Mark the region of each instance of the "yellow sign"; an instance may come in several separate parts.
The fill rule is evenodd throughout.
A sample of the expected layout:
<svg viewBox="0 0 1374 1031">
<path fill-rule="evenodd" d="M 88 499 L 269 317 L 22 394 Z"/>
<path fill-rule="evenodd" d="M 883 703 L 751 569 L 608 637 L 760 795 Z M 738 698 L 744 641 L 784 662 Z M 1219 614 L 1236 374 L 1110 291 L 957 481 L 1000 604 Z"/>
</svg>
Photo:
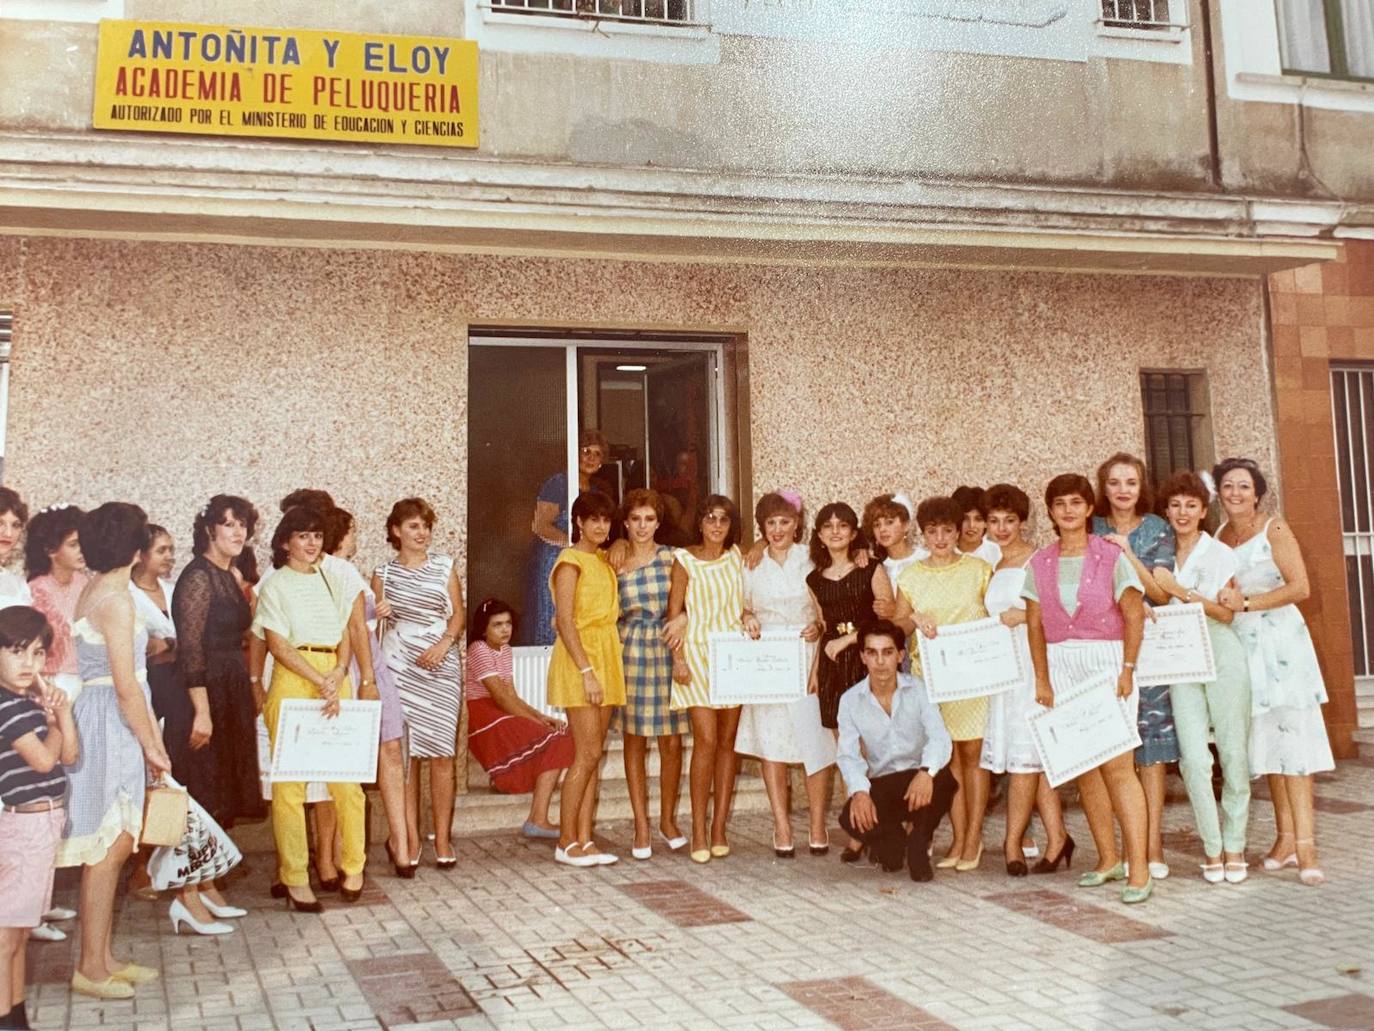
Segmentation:
<svg viewBox="0 0 1374 1031">
<path fill-rule="evenodd" d="M 474 41 L 442 38 L 103 20 L 100 28 L 93 126 L 104 129 L 322 139 L 466 147 L 478 147 L 478 52 Z"/>
</svg>

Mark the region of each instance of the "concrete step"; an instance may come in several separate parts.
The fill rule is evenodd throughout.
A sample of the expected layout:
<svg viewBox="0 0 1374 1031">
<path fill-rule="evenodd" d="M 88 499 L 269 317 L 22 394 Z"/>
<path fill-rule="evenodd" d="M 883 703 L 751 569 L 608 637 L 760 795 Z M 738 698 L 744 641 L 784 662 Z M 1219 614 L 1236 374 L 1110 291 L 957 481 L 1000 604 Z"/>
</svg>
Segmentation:
<svg viewBox="0 0 1374 1031">
<path fill-rule="evenodd" d="M 1362 718 L 1360 729 L 1356 730 L 1352 735 L 1353 740 L 1362 745 L 1374 750 L 1374 726 L 1367 725 Z"/>
</svg>

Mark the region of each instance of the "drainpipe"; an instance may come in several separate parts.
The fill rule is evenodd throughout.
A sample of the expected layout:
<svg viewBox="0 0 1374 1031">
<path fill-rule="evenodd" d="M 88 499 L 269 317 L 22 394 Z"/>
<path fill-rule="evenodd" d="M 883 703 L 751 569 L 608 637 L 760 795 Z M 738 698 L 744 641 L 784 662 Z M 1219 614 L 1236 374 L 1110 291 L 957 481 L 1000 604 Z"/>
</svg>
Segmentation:
<svg viewBox="0 0 1374 1031">
<path fill-rule="evenodd" d="M 1209 158 L 1209 183 L 1213 190 L 1223 190 L 1217 112 L 1217 95 L 1215 79 L 1215 55 L 1214 51 L 1211 8 L 1211 0 L 1199 0 L 1199 29 L 1202 35 L 1206 98 Z"/>
</svg>

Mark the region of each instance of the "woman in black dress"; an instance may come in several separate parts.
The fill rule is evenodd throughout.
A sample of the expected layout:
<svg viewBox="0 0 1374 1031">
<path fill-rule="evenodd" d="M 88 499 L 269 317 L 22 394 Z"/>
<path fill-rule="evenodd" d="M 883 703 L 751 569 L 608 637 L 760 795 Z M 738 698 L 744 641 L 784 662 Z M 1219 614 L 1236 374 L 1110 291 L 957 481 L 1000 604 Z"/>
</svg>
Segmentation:
<svg viewBox="0 0 1374 1031">
<path fill-rule="evenodd" d="M 177 664 L 194 712 L 189 732 L 185 787 L 219 824 L 228 830 L 237 819 L 262 819 L 265 814 L 257 760 L 255 716 L 256 707 L 244 652 L 244 635 L 251 622 L 250 608 L 231 566 L 253 536 L 258 513 L 245 498 L 220 494 L 212 498 L 193 523 L 193 559 L 181 573 L 173 593 L 172 614 L 177 633 Z M 227 905 L 213 890 L 202 890 L 201 897 L 214 918 L 243 915 L 243 911 Z"/>
<path fill-rule="evenodd" d="M 854 560 L 868 549 L 856 514 L 849 505 L 839 502 L 827 504 L 818 511 L 809 548 L 814 569 L 807 575 L 807 584 L 825 625 L 813 670 L 814 689 L 819 693 L 822 725 L 836 731 L 840 696 L 867 675 L 857 643 L 859 623 L 873 619 L 874 601 L 893 602 L 893 590 L 883 564 L 875 561 L 861 568 Z M 845 862 L 854 862 L 862 853 L 862 844 L 853 838 L 840 857 Z"/>
</svg>

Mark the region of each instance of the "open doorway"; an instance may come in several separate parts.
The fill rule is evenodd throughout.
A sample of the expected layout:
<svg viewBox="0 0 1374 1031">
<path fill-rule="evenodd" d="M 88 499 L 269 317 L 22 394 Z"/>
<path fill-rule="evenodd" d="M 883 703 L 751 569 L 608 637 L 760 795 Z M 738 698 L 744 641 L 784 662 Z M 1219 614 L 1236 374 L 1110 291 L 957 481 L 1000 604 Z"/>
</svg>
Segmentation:
<svg viewBox="0 0 1374 1031">
<path fill-rule="evenodd" d="M 713 491 L 727 490 L 730 479 L 722 433 L 721 343 L 711 342 L 626 342 L 473 336 L 469 352 L 468 587 L 472 603 L 494 596 L 512 604 L 521 615 L 518 645 L 549 645 L 554 638 L 547 578 L 558 553 L 568 540 L 568 513 L 584 483 L 620 502 L 630 489 L 648 486 L 664 495 L 667 512 L 659 538 L 668 545 L 689 540 L 696 500 Z M 595 430 L 606 440 L 605 449 L 586 432 Z"/>
</svg>

